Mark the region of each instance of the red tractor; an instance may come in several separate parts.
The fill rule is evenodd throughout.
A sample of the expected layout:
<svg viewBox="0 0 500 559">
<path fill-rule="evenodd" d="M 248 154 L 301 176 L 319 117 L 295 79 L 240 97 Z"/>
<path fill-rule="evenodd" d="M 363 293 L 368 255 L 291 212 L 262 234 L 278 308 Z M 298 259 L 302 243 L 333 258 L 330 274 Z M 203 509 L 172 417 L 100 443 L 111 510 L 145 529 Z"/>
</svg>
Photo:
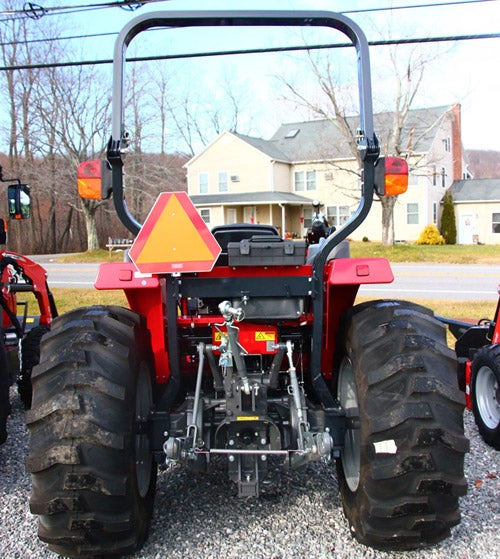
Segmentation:
<svg viewBox="0 0 500 559">
<path fill-rule="evenodd" d="M 468 409 L 472 409 L 477 427 L 485 442 L 500 451 L 500 301 L 499 299 L 493 319 L 481 319 L 476 326 L 465 322 L 442 318 L 456 338 L 455 348 L 458 360 L 458 377 L 459 385 L 466 395 L 466 405 Z M 497 290 L 500 296 L 500 284 Z"/>
<path fill-rule="evenodd" d="M 0 249 L 0 396 L 0 445 L 7 439 L 7 418 L 10 412 L 9 388 L 17 379 L 19 394 L 26 407 L 31 406 L 31 373 L 34 366 L 38 363 L 41 337 L 48 331 L 53 317 L 57 316 L 56 306 L 47 284 L 47 273 L 41 266 L 25 256 L 4 249 Z M 19 179 L 4 179 L 0 166 L 0 182 L 18 181 L 8 186 L 8 195 L 9 215 L 11 219 L 24 219 L 30 217 L 30 189 L 28 185 L 22 184 Z M 29 314 L 28 301 L 19 301 L 17 296 L 21 291 L 34 293 L 40 313 L 34 316 Z M 2 219 L 0 225 L 0 245 L 4 246 L 7 241 L 6 221 Z"/>
<path fill-rule="evenodd" d="M 427 307 L 390 299 L 354 304 L 360 284 L 393 282 L 389 261 L 380 258 L 350 259 L 346 238 L 361 224 L 369 212 L 375 193 L 382 196 L 404 192 L 408 180 L 405 160 L 383 157 L 373 128 L 368 43 L 359 27 L 343 15 L 327 12 L 275 11 L 239 11 L 235 12 L 162 12 L 145 14 L 130 21 L 117 38 L 114 63 L 113 128 L 105 162 L 84 162 L 79 169 L 80 195 L 104 199 L 112 193 L 118 217 L 136 237 L 127 262 L 102 264 L 96 282 L 97 289 L 123 289 L 130 307 L 98 306 L 77 309 L 57 318 L 42 342 L 40 363 L 33 372 L 33 404 L 28 416 L 30 439 L 27 467 L 32 475 L 31 511 L 40 516 L 39 536 L 53 550 L 65 556 L 99 557 L 133 552 L 143 545 L 151 522 L 158 464 L 183 464 L 195 475 L 223 461 L 239 497 L 258 498 L 274 465 L 294 469 L 319 460 L 336 462 L 345 515 L 355 538 L 368 545 L 385 550 L 417 548 L 443 540 L 460 520 L 459 499 L 467 491 L 463 468 L 468 445 L 463 428 L 464 395 L 456 383 L 456 355 L 446 346 L 445 327 Z M 136 34 L 151 28 L 201 28 L 211 26 L 307 26 L 341 31 L 357 50 L 360 104 L 359 149 L 363 162 L 363 183 L 358 211 L 321 244 L 306 246 L 306 242 L 282 239 L 273 226 L 242 224 L 220 226 L 211 233 L 184 192 L 161 194 L 143 225 L 133 218 L 124 200 L 124 154 L 128 137 L 123 118 L 125 51 Z"/>
</svg>

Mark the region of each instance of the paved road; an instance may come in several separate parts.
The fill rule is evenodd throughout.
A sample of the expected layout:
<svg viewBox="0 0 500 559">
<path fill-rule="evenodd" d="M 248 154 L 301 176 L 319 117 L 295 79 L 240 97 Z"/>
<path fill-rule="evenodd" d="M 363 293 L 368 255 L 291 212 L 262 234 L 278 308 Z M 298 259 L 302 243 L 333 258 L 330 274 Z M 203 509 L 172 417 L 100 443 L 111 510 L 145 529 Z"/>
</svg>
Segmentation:
<svg viewBox="0 0 500 559">
<path fill-rule="evenodd" d="M 391 285 L 383 285 L 363 286 L 360 290 L 360 294 L 367 296 L 377 296 L 386 297 L 387 295 L 402 298 L 436 299 L 455 300 L 498 300 L 497 287 L 500 282 L 500 265 L 484 265 L 418 264 L 393 264 L 392 267 L 395 279 Z"/>
<path fill-rule="evenodd" d="M 50 286 L 56 288 L 93 288 L 97 274 L 98 264 L 88 263 L 66 263 L 48 262 L 33 256 L 33 259 L 41 264 L 46 270 L 48 274 L 48 281 Z"/>
<path fill-rule="evenodd" d="M 392 284 L 384 285 L 361 286 L 360 295 L 374 297 L 386 297 L 432 299 L 465 300 L 497 300 L 497 286 L 500 282 L 500 265 L 487 265 L 393 264 L 393 271 L 396 279 Z M 97 272 L 98 264 L 56 263 L 49 257 L 34 257 L 48 270 L 50 286 L 57 287 L 92 288 Z"/>
</svg>

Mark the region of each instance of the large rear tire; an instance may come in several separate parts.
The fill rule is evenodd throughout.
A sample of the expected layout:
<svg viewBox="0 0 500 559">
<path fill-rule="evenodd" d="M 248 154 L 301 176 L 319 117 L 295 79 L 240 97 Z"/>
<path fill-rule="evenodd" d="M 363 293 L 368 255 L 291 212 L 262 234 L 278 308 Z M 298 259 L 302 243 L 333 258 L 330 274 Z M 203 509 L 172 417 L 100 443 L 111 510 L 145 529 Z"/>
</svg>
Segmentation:
<svg viewBox="0 0 500 559">
<path fill-rule="evenodd" d="M 126 308 L 98 306 L 75 310 L 54 320 L 51 330 L 42 340 L 40 364 L 34 369 L 32 377 L 33 395 L 32 409 L 27 413 L 30 438 L 27 468 L 32 474 L 31 512 L 40 516 L 38 535 L 54 551 L 68 557 L 91 557 L 132 553 L 141 547 L 146 538 L 151 520 L 156 480 L 156 467 L 148 443 L 146 422 L 152 407 L 152 362 L 149 337 L 142 318 Z"/>
<path fill-rule="evenodd" d="M 10 413 L 10 400 L 9 396 L 10 378 L 6 353 L 3 338 L 3 333 L 0 328 L 0 445 L 6 441 L 7 435 L 7 419 Z"/>
<path fill-rule="evenodd" d="M 472 408 L 477 427 L 484 441 L 495 449 L 500 450 L 500 344 L 490 346 L 486 347 L 479 351 L 474 358 L 471 368 L 471 378 L 470 385 Z"/>
<path fill-rule="evenodd" d="M 466 484 L 463 470 L 464 456 L 469 447 L 463 428 L 464 395 L 457 387 L 455 354 L 447 348 L 444 328 L 427 308 L 401 301 L 374 301 L 359 305 L 349 310 L 343 318 L 341 346 L 343 350 L 337 364 L 337 396 L 346 413 L 347 425 L 344 450 L 337 464 L 344 511 L 354 536 L 362 543 L 381 550 L 406 550 L 433 544 L 449 536 L 450 528 L 460 521 L 458 497 L 466 493 Z"/>
</svg>

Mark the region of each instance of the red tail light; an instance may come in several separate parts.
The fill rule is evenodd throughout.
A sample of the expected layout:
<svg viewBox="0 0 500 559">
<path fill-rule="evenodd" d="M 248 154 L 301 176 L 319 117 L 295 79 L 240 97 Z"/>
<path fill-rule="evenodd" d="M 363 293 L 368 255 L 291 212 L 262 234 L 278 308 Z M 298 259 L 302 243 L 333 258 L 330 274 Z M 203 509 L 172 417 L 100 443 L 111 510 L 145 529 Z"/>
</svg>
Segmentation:
<svg viewBox="0 0 500 559">
<path fill-rule="evenodd" d="M 111 191 L 111 175 L 109 165 L 107 161 L 97 160 L 92 160 L 81 163 L 78 167 L 77 176 L 78 192 L 81 197 L 87 199 L 93 199 L 100 200 L 109 198 Z"/>
<path fill-rule="evenodd" d="M 406 192 L 408 185 L 408 165 L 405 159 L 394 157 L 381 157 L 377 162 L 375 168 L 375 186 L 380 196 L 394 196 Z"/>
</svg>

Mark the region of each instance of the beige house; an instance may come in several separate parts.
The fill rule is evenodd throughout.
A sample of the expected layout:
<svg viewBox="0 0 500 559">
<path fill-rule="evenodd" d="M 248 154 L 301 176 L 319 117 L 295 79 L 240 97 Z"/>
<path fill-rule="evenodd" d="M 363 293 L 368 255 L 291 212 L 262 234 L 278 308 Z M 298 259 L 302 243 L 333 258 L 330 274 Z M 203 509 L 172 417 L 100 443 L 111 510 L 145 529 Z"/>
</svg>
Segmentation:
<svg viewBox="0 0 500 559">
<path fill-rule="evenodd" d="M 457 180 L 450 189 L 454 202 L 457 232 L 457 244 L 500 244 L 500 179 Z"/>
<path fill-rule="evenodd" d="M 283 124 L 269 141 L 226 131 L 186 164 L 187 170 L 188 193 L 204 219 L 211 226 L 236 222 L 272 223 L 281 230 L 302 238 L 310 224 L 313 199 L 319 199 L 330 223 L 339 226 L 355 211 L 359 203 L 360 180 L 356 160 L 334 122 L 327 120 L 315 120 L 306 122 Z M 439 221 L 440 200 L 453 181 L 465 178 L 460 131 L 460 105 L 410 111 L 402 137 L 400 150 L 410 163 L 410 184 L 407 193 L 398 197 L 394 213 L 396 241 L 415 241 L 425 226 Z M 360 228 L 350 236 L 354 239 L 381 240 L 382 231 L 380 204 L 376 201 L 369 216 Z M 384 151 L 384 139 L 389 137 L 393 124 L 393 113 L 381 113 L 374 116 L 375 127 Z M 357 126 L 357 119 L 352 118 L 352 127 Z"/>
</svg>

